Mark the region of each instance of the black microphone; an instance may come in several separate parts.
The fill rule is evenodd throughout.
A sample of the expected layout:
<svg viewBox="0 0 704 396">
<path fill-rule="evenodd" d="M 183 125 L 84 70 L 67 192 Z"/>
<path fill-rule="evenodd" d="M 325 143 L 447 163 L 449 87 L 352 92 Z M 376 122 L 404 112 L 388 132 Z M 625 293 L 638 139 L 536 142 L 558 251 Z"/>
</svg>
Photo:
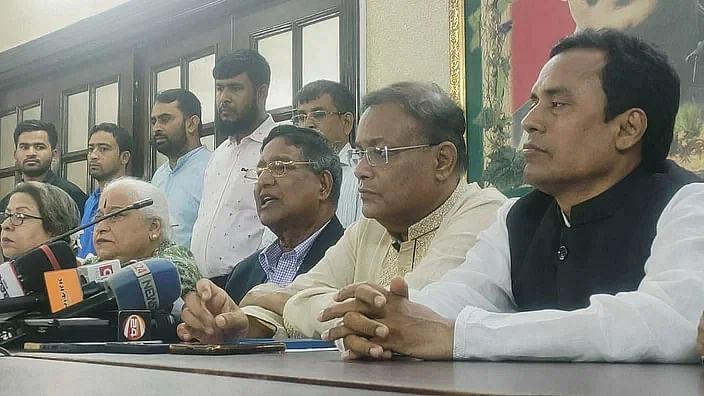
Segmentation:
<svg viewBox="0 0 704 396">
<path fill-rule="evenodd" d="M 43 276 L 44 272 L 56 270 L 77 268 L 77 263 L 76 258 L 71 247 L 64 241 L 60 240 L 41 245 L 25 254 L 14 260 L 13 263 L 26 294 L 32 292 L 45 293 L 46 289 Z"/>
<path fill-rule="evenodd" d="M 52 238 L 44 244 L 48 244 L 60 240 L 64 239 L 66 237 L 82 230 L 100 222 L 129 210 L 141 209 L 141 208 L 149 206 L 153 204 L 153 200 L 151 198 L 147 198 L 136 202 L 113 212 L 97 218 L 92 221 L 88 223 L 75 228 Z"/>
</svg>

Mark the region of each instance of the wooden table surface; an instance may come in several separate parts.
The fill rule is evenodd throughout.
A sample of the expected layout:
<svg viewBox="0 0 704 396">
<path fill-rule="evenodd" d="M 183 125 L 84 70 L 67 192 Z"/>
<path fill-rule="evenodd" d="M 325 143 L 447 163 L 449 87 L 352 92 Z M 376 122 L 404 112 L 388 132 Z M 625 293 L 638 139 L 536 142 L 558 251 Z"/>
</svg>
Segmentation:
<svg viewBox="0 0 704 396">
<path fill-rule="evenodd" d="M 427 362 L 409 359 L 381 362 L 347 362 L 340 360 L 338 352 L 290 352 L 278 354 L 223 356 L 145 355 L 115 354 L 70 354 L 22 352 L 14 354 L 25 361 L 54 360 L 88 363 L 110 370 L 116 367 L 128 367 L 132 369 L 150 369 L 178 375 L 191 374 L 206 387 L 210 380 L 245 379 L 256 380 L 274 386 L 297 384 L 353 390 L 397 392 L 433 394 L 569 394 L 592 395 L 704 395 L 704 367 L 694 365 L 515 362 Z M 0 364 L 6 359 L 0 357 Z"/>
</svg>

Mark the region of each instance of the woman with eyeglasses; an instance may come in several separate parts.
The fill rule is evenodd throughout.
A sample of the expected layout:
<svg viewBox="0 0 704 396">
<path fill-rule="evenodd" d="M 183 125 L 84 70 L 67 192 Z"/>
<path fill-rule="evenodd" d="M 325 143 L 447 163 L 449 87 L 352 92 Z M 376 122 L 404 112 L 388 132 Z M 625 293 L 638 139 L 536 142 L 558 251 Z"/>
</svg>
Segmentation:
<svg viewBox="0 0 704 396">
<path fill-rule="evenodd" d="M 0 238 L 0 246 L 4 257 L 9 259 L 14 258 L 58 235 L 78 226 L 80 217 L 78 208 L 73 200 L 66 192 L 55 186 L 39 182 L 24 182 L 19 184 L 10 192 L 10 196 L 6 210 L 0 214 L 1 225 Z M 66 237 L 66 242 L 70 244 L 70 237 Z"/>
<path fill-rule="evenodd" d="M 195 283 L 201 277 L 195 262 L 195 258 L 188 248 L 176 244 L 171 241 L 172 234 L 168 203 L 165 196 L 159 189 L 147 182 L 131 177 L 123 177 L 113 181 L 105 187 L 101 195 L 96 218 L 107 215 L 144 199 L 152 199 L 153 204 L 140 209 L 128 210 L 96 224 L 93 233 L 93 240 L 97 255 L 88 257 L 83 265 L 93 264 L 103 260 L 118 259 L 123 267 L 133 260 L 141 260 L 151 258 L 163 258 L 171 261 L 176 265 L 181 279 L 182 295 L 195 289 Z"/>
</svg>

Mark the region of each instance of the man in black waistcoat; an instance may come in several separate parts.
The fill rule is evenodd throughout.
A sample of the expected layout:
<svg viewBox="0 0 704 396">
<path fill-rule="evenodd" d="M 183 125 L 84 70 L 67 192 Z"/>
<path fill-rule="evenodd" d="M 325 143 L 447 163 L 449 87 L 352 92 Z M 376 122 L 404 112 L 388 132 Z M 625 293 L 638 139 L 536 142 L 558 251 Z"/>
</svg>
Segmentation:
<svg viewBox="0 0 704 396">
<path fill-rule="evenodd" d="M 479 241 L 468 253 L 464 264 L 410 297 L 403 279 L 394 279 L 389 290 L 370 284 L 352 285 L 339 291 L 335 304 L 323 311 L 320 321 L 344 317 L 344 323 L 322 337 L 344 340 L 344 358 L 390 358 L 392 351 L 427 359 L 536 359 L 543 360 L 696 362 L 695 337 L 698 319 L 704 305 L 704 182 L 667 159 L 679 102 L 679 79 L 664 55 L 640 40 L 612 30 L 580 32 L 555 45 L 532 90 L 530 111 L 521 123 L 529 138 L 523 149 L 526 160 L 524 177 L 536 190 L 500 209 L 497 222 L 478 237 Z"/>
<path fill-rule="evenodd" d="M 258 215 L 263 224 L 271 229 L 278 239 L 264 249 L 254 253 L 237 264 L 228 277 L 225 289 L 238 305 L 247 292 L 255 286 L 269 282 L 273 289 L 290 284 L 296 276 L 309 271 L 323 256 L 329 247 L 335 244 L 345 232 L 335 213 L 339 197 L 342 178 L 342 171 L 338 156 L 325 137 L 313 129 L 283 125 L 274 128 L 262 143 L 262 153 L 256 169 L 244 169 L 245 179 L 255 183 L 254 192 Z"/>
</svg>

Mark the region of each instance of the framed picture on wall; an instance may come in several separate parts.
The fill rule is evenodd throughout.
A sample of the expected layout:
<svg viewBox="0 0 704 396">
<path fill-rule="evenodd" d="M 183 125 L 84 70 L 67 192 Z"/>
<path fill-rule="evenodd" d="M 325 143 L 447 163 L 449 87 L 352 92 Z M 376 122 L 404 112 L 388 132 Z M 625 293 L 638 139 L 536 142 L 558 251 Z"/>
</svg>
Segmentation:
<svg viewBox="0 0 704 396">
<path fill-rule="evenodd" d="M 469 180 L 495 186 L 511 195 L 520 195 L 529 189 L 521 181 L 524 162 L 520 149 L 526 137 L 520 123 L 528 110 L 530 92 L 542 66 L 548 60 L 550 48 L 563 37 L 586 28 L 613 28 L 635 35 L 663 50 L 679 74 L 681 81 L 681 100 L 669 157 L 689 170 L 704 176 L 704 0 L 450 0 L 450 41 L 451 95 L 466 106 L 468 124 Z"/>
</svg>

